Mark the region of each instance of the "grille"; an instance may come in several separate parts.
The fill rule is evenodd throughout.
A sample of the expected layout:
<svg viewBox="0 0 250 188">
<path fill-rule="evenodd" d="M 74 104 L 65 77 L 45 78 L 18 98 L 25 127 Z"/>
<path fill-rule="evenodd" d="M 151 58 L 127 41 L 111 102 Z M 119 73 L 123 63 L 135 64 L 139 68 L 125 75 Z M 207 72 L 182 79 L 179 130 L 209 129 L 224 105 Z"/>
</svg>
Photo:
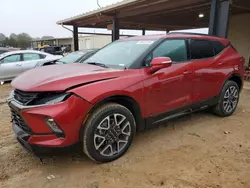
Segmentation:
<svg viewBox="0 0 250 188">
<path fill-rule="evenodd" d="M 25 122 L 19 114 L 13 110 L 11 110 L 11 116 L 12 122 L 18 126 L 19 127 L 26 132 L 30 134 L 32 134 L 32 130 L 31 129 Z"/>
<path fill-rule="evenodd" d="M 37 98 L 38 93 L 34 93 L 21 91 L 16 89 L 15 91 L 14 89 L 14 99 L 21 103 L 22 104 L 26 105 L 30 102 L 36 98 Z"/>
</svg>

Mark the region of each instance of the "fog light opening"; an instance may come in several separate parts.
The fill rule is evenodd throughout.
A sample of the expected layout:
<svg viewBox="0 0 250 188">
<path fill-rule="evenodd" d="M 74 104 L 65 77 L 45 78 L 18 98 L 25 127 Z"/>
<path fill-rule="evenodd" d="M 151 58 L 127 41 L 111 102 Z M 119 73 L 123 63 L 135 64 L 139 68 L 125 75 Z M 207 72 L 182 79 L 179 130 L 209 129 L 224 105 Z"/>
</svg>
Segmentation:
<svg viewBox="0 0 250 188">
<path fill-rule="evenodd" d="M 54 132 L 55 132 L 58 137 L 65 137 L 64 133 L 61 128 L 57 125 L 56 121 L 52 118 L 46 118 L 45 123 L 46 121 L 47 126 Z"/>
</svg>

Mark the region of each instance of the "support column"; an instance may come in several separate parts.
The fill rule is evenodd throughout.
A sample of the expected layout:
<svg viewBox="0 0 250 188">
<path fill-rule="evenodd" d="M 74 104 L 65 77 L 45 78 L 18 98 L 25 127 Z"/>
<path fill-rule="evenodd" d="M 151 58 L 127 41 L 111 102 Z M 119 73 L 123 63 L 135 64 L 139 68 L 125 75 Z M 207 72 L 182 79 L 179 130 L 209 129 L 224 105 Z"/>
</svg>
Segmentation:
<svg viewBox="0 0 250 188">
<path fill-rule="evenodd" d="M 119 39 L 120 37 L 120 25 L 119 27 L 120 23 L 119 25 L 119 20 L 115 17 L 114 16 L 113 21 L 112 36 L 112 42 Z"/>
<path fill-rule="evenodd" d="M 211 0 L 210 20 L 209 25 L 209 35 L 212 35 L 227 38 L 228 32 L 228 28 L 230 17 L 230 8 L 232 3 L 231 0 Z"/>
<path fill-rule="evenodd" d="M 74 51 L 78 51 L 79 50 L 79 46 L 78 31 L 78 27 L 77 26 L 73 26 L 73 37 Z"/>
<path fill-rule="evenodd" d="M 146 31 L 146 29 L 144 27 L 142 30 L 142 35 L 145 35 Z"/>
</svg>

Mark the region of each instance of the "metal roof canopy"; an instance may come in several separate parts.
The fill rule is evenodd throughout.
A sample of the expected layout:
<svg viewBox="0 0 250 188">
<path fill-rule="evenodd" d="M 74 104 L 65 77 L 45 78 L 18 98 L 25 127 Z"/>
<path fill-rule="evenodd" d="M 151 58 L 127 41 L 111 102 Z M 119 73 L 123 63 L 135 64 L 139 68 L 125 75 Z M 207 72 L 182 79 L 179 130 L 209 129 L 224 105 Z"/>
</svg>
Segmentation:
<svg viewBox="0 0 250 188">
<path fill-rule="evenodd" d="M 124 1 L 105 7 L 80 15 L 64 20 L 57 22 L 57 24 L 66 25 L 73 25 L 74 50 L 78 50 L 78 27 L 93 28 L 105 28 L 112 29 L 112 41 L 119 39 L 119 29 L 128 29 L 143 30 L 142 34 L 145 35 L 145 30 L 166 30 L 164 31 L 209 27 L 209 34 L 226 38 L 228 33 L 228 27 L 231 14 L 240 14 L 250 12 L 250 0 L 175 0 L 124 0 Z"/>
<path fill-rule="evenodd" d="M 209 19 L 210 12 L 211 0 L 124 0 L 124 1 L 89 12 L 67 19 L 57 22 L 57 24 L 70 25 L 78 27 L 97 28 L 106 28 L 113 23 L 114 17 L 119 20 L 119 29 L 132 29 L 163 30 L 167 31 L 172 30 L 197 28 L 208 27 Z M 233 6 L 234 7 L 232 13 L 235 14 L 242 13 L 250 10 L 250 9 L 246 9 L 246 3 L 249 4 L 249 1 L 245 0 L 235 0 Z M 198 14 L 204 14 L 204 17 L 200 18 Z"/>
<path fill-rule="evenodd" d="M 70 25 L 79 27 L 98 28 L 107 28 L 113 21 L 114 17 L 119 18 L 119 23 L 120 29 L 137 29 L 160 30 L 169 30 L 182 29 L 202 27 L 208 27 L 209 18 L 210 0 L 153 0 L 127 0 L 105 7 L 77 16 L 64 20 L 57 22 L 57 24 Z M 203 18 L 199 18 L 197 14 L 202 13 L 205 15 Z"/>
</svg>

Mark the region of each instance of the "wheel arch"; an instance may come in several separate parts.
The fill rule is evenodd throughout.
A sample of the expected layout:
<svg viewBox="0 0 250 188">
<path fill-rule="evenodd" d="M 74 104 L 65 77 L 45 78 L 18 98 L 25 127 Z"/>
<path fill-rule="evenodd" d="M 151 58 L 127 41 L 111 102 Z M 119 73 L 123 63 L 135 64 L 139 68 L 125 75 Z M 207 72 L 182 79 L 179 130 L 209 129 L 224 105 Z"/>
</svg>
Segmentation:
<svg viewBox="0 0 250 188">
<path fill-rule="evenodd" d="M 85 123 L 89 116 L 89 114 L 90 114 L 99 107 L 107 103 L 116 103 L 126 107 L 129 111 L 130 110 L 134 117 L 136 122 L 136 130 L 137 132 L 145 130 L 145 121 L 142 115 L 140 107 L 136 100 L 129 96 L 123 95 L 115 95 L 103 99 L 95 103 L 89 111 L 88 114 L 85 119 L 84 121 Z M 80 141 L 82 138 L 83 130 L 84 126 L 82 126 L 80 134 Z"/>
<path fill-rule="evenodd" d="M 236 82 L 240 90 L 241 91 L 243 87 L 243 81 L 240 75 L 238 74 L 233 74 L 229 76 L 227 80 L 228 82 L 228 80 Z M 225 81 L 224 85 L 226 83 Z"/>
<path fill-rule="evenodd" d="M 241 91 L 243 87 L 243 81 L 241 76 L 239 75 L 241 74 L 234 73 L 229 75 L 225 78 L 224 82 L 222 82 L 222 86 L 221 84 L 220 89 L 216 97 L 218 98 L 216 100 L 218 101 L 221 94 L 221 92 L 227 81 L 232 81 L 236 82 L 236 83 L 238 86 L 240 90 Z"/>
<path fill-rule="evenodd" d="M 136 102 L 136 100 L 129 96 L 123 95 L 114 95 L 101 100 L 96 103 L 92 108 L 89 113 L 90 113 L 98 107 L 106 103 L 113 102 L 121 105 L 124 106 L 129 109 L 134 116 L 136 123 L 137 126 L 136 129 L 138 131 L 144 130 L 145 126 L 144 120 L 142 116 L 140 105 Z"/>
</svg>

